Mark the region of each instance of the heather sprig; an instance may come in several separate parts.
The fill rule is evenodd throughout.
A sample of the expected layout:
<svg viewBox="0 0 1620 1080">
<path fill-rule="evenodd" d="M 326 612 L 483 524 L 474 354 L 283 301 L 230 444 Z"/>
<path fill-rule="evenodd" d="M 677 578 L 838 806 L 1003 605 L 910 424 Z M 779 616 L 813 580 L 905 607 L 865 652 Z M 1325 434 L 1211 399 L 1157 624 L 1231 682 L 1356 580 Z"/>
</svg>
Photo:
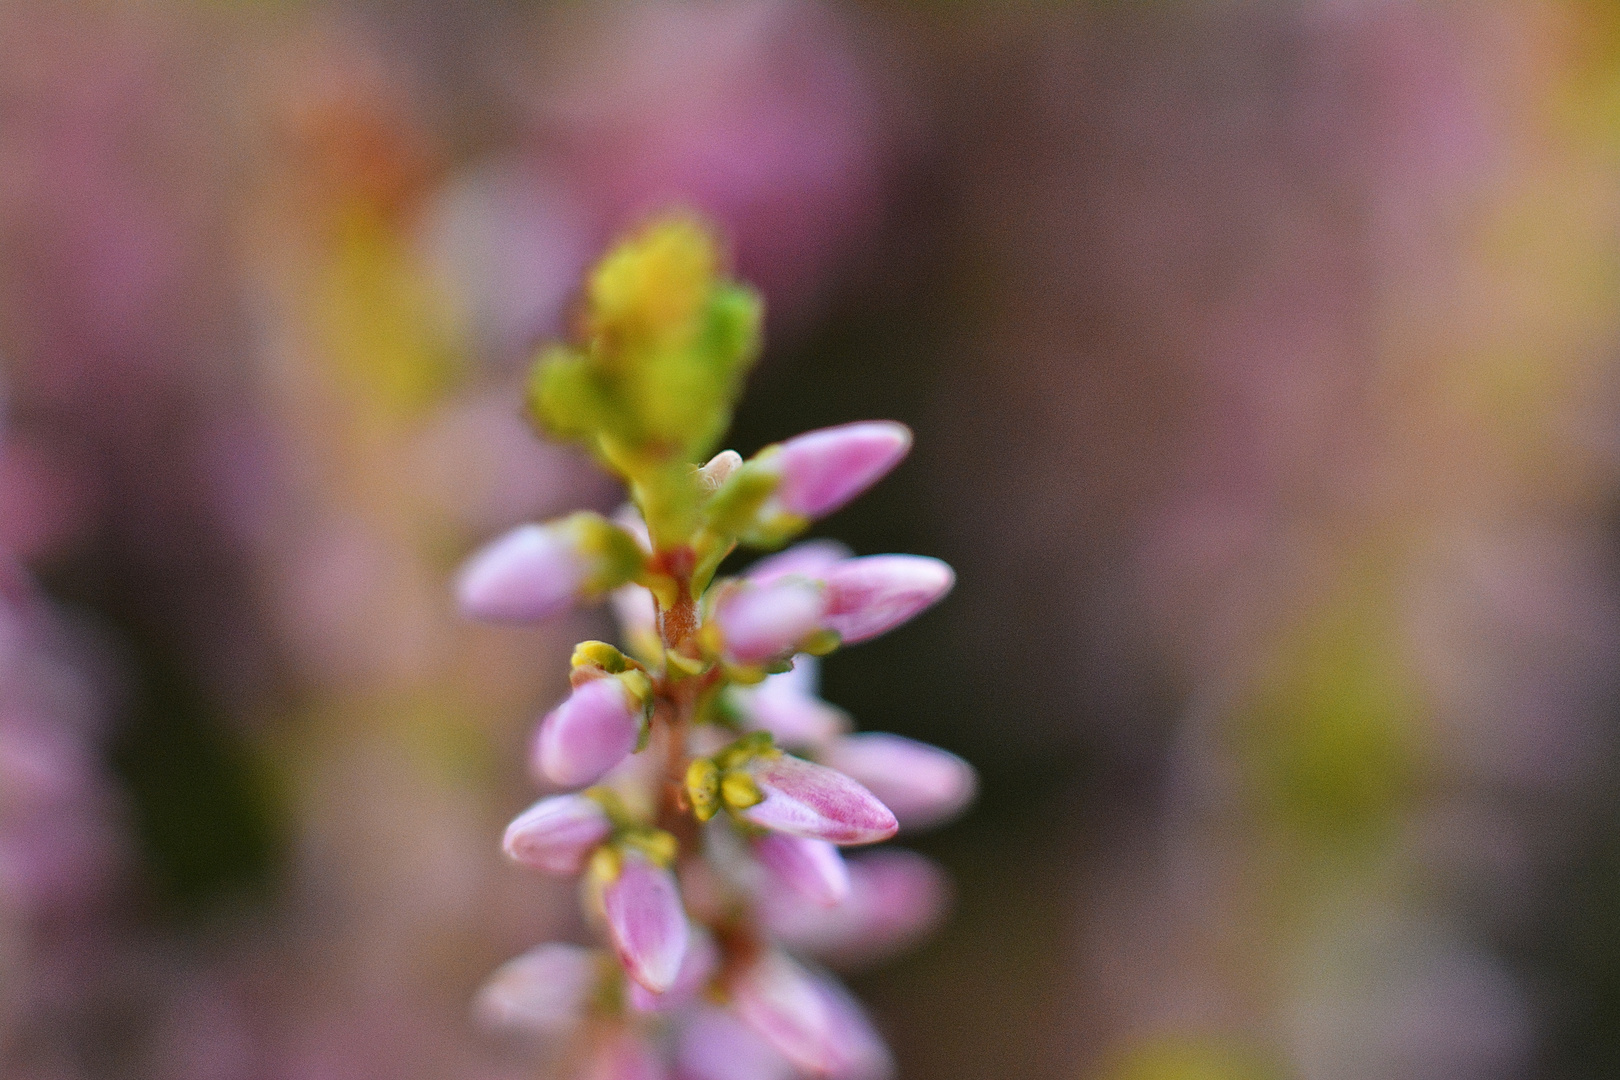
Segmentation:
<svg viewBox="0 0 1620 1080">
<path fill-rule="evenodd" d="M 484 1017 L 556 1040 L 568 1075 L 607 1080 L 672 1076 L 695 1080 L 806 1075 L 871 1080 L 890 1072 L 889 1054 L 853 998 L 814 960 L 852 961 L 908 944 L 937 921 L 945 891 L 941 874 L 921 857 L 897 851 L 845 858 L 840 849 L 886 841 L 901 829 L 935 824 L 961 811 L 975 791 L 973 768 L 948 752 L 891 734 L 854 734 L 849 716 L 816 696 L 817 658 L 897 627 L 944 597 L 955 577 L 939 560 L 898 554 L 859 558 L 833 541 L 808 541 L 760 560 L 738 577 L 714 577 L 734 548 L 777 549 L 881 479 L 910 450 L 911 432 L 898 422 L 860 422 L 798 435 L 746 459 L 730 449 L 714 453 L 760 343 L 762 304 L 756 293 L 726 277 L 720 247 L 700 221 L 675 215 L 652 223 L 609 252 L 588 277 L 580 340 L 543 351 L 530 381 L 529 412 L 547 435 L 580 444 L 626 483 L 632 503 L 612 520 L 589 512 L 515 530 L 471 558 L 459 577 L 459 603 L 470 616 L 507 623 L 540 620 L 579 604 L 611 598 L 625 646 L 583 641 L 572 654 L 569 695 L 542 719 L 533 746 L 535 772 L 569 792 L 542 799 L 514 819 L 504 839 L 510 857 L 546 873 L 582 876 L 586 914 L 606 948 L 546 943 L 501 968 L 479 999 Z"/>
</svg>

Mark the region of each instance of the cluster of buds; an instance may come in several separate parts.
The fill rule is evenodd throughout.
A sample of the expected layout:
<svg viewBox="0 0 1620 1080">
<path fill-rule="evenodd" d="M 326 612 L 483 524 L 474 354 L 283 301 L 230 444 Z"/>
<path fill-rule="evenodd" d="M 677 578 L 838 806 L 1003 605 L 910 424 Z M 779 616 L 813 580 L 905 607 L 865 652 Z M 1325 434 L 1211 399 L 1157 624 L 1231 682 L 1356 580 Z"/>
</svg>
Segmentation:
<svg viewBox="0 0 1620 1080">
<path fill-rule="evenodd" d="M 901 555 L 859 558 L 837 543 L 812 540 L 763 558 L 737 577 L 715 577 L 736 546 L 774 550 L 878 481 L 909 451 L 911 432 L 896 422 L 863 422 L 802 434 L 745 459 L 731 450 L 712 455 L 758 343 L 761 306 L 755 294 L 723 277 L 713 239 L 689 218 L 657 222 L 607 255 L 588 281 L 583 342 L 544 353 L 532 380 L 531 411 L 547 433 L 579 442 L 627 482 L 633 503 L 612 520 L 589 512 L 517 529 L 472 558 L 459 577 L 459 603 L 471 617 L 524 623 L 607 598 L 620 619 L 624 648 L 589 640 L 573 651 L 570 695 L 541 721 L 533 746 L 534 771 L 567 792 L 541 799 L 510 823 L 504 847 L 514 860 L 549 874 L 581 876 L 585 913 L 608 947 L 546 943 L 502 967 L 479 998 L 486 1019 L 542 1034 L 559 1048 L 564 1074 L 599 1080 L 780 1080 L 797 1075 L 873 1080 L 890 1071 L 889 1053 L 856 1002 L 816 961 L 845 965 L 877 957 L 915 939 L 937 919 L 944 889 L 939 871 L 919 855 L 886 849 L 845 858 L 842 851 L 943 821 L 964 807 L 976 788 L 973 770 L 954 754 L 892 734 L 854 733 L 848 715 L 815 696 L 818 657 L 895 628 L 941 599 L 954 584 L 951 568 L 935 559 Z"/>
</svg>

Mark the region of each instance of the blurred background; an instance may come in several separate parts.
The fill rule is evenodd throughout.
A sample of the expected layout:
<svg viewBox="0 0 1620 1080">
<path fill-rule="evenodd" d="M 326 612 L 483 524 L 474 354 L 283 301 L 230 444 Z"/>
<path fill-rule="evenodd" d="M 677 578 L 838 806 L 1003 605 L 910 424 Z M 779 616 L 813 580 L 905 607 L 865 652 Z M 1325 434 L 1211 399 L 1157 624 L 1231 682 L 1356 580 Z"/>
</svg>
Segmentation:
<svg viewBox="0 0 1620 1080">
<path fill-rule="evenodd" d="M 467 1002 L 498 962 L 544 939 L 578 932 L 571 889 L 503 863 L 499 830 L 535 796 L 522 751 L 533 722 L 560 693 L 570 643 L 611 632 L 598 612 L 529 632 L 468 626 L 450 611 L 448 576 L 473 545 L 512 524 L 619 499 L 586 462 L 527 433 L 517 389 L 534 346 L 567 330 L 580 272 L 618 232 L 670 204 L 700 208 L 728 234 L 739 272 L 767 294 L 771 338 L 729 442 L 744 453 L 812 426 L 891 416 L 917 429 L 913 458 L 874 494 L 818 528 L 866 552 L 913 551 L 947 558 L 961 574 L 954 597 L 908 630 L 830 660 L 825 691 L 867 726 L 933 740 L 974 760 L 984 781 L 974 813 L 920 842 L 957 880 L 955 918 L 918 951 L 853 977 L 909 1080 L 1481 1080 L 1620 1076 L 1620 694 L 1620 6 L 1570 0 L 1014 3 L 775 0 L 265 2 L 13 0 L 0 8 L 0 1068 L 5 1080 L 513 1080 L 540 1075 L 532 1046 L 474 1028 Z"/>
</svg>

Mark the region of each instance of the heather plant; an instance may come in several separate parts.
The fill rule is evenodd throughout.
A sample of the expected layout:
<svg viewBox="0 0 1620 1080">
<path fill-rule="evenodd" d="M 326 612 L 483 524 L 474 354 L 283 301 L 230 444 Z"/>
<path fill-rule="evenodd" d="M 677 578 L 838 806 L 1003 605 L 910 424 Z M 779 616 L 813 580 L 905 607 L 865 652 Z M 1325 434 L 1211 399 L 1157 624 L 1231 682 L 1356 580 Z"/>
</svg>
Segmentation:
<svg viewBox="0 0 1620 1080">
<path fill-rule="evenodd" d="M 802 434 L 745 459 L 731 449 L 715 452 L 760 341 L 762 306 L 757 294 L 726 277 L 716 240 L 691 217 L 655 221 L 607 254 L 587 279 L 580 340 L 544 351 L 530 380 L 529 412 L 548 435 L 580 444 L 626 483 L 632 503 L 612 519 L 590 512 L 517 528 L 473 557 L 459 576 L 459 603 L 470 616 L 501 622 L 539 621 L 582 603 L 610 600 L 621 626 L 623 647 L 587 640 L 573 650 L 569 696 L 543 718 L 532 747 L 535 772 L 566 792 L 539 800 L 512 821 L 503 841 L 511 858 L 548 874 L 579 876 L 584 914 L 607 947 L 546 943 L 502 967 L 479 997 L 485 1019 L 537 1033 L 556 1045 L 563 1074 L 601 1080 L 677 1076 L 685 1080 L 737 1080 L 808 1075 L 867 1080 L 890 1072 L 889 1053 L 854 999 L 816 962 L 857 963 L 912 941 L 939 913 L 941 874 L 922 857 L 890 849 L 845 857 L 843 851 L 948 819 L 973 796 L 974 771 L 954 754 L 892 734 L 854 733 L 848 715 L 815 696 L 818 658 L 894 629 L 945 596 L 955 578 L 942 561 L 909 555 L 856 556 L 834 541 L 810 540 L 758 560 L 737 577 L 716 577 L 723 561 L 737 546 L 773 552 L 880 480 L 910 450 L 911 432 L 896 422 L 860 422 Z"/>
</svg>

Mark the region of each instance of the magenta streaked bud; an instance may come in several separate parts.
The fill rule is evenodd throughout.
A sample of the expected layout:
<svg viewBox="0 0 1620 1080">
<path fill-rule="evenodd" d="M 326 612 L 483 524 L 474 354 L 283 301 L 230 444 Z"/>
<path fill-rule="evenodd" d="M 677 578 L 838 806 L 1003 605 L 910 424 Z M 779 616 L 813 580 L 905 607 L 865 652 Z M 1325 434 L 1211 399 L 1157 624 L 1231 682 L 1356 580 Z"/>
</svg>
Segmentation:
<svg viewBox="0 0 1620 1080">
<path fill-rule="evenodd" d="M 719 968 L 720 955 L 712 937 L 700 927 L 691 927 L 686 948 L 673 984 L 663 993 L 651 992 L 637 982 L 631 982 L 627 989 L 627 998 L 632 1008 L 643 1013 L 661 1012 L 688 1003 L 707 985 Z"/>
<path fill-rule="evenodd" d="M 787 577 L 762 586 L 744 581 L 729 589 L 718 601 L 713 619 L 721 633 L 726 657 L 741 664 L 758 664 L 792 652 L 821 627 L 825 606 L 824 590 L 819 583 L 796 577 Z"/>
<path fill-rule="evenodd" d="M 954 585 L 954 573 L 946 563 L 929 557 L 905 555 L 882 555 L 850 559 L 833 567 L 824 579 L 827 586 L 827 612 L 823 625 L 837 632 L 845 644 L 868 640 L 901 625 L 943 598 Z"/>
<path fill-rule="evenodd" d="M 951 896 L 945 872 L 926 857 L 909 851 L 887 848 L 851 857 L 845 862 L 851 888 L 845 901 L 834 908 L 821 907 L 782 887 L 763 895 L 760 914 L 766 928 L 780 943 L 798 952 L 811 954 L 844 968 L 872 962 L 902 951 L 931 933 L 943 919 Z"/>
<path fill-rule="evenodd" d="M 893 813 L 860 784 L 835 770 L 782 753 L 753 758 L 744 768 L 763 798 L 760 802 L 737 811 L 743 818 L 758 826 L 791 835 L 843 845 L 870 844 L 890 838 L 899 828 Z"/>
<path fill-rule="evenodd" d="M 894 813 L 902 828 L 921 828 L 948 820 L 963 810 L 976 794 L 976 772 L 965 760 L 940 748 L 897 735 L 873 732 L 847 736 L 828 743 L 817 756 L 821 762 L 859 781 Z"/>
<path fill-rule="evenodd" d="M 791 1062 L 730 1012 L 706 1006 L 693 1012 L 682 1028 L 676 1050 L 676 1075 L 679 1080 L 792 1080 L 798 1072 Z"/>
<path fill-rule="evenodd" d="M 644 1040 L 627 1031 L 619 1030 L 606 1035 L 594 1049 L 583 1071 L 578 1074 L 579 1080 L 666 1080 L 668 1074 L 660 1058 Z"/>
<path fill-rule="evenodd" d="M 813 903 L 826 908 L 840 903 L 849 894 L 850 882 L 844 861 L 837 848 L 830 842 L 772 832 L 754 843 L 755 853 L 761 863 L 779 882 Z"/>
<path fill-rule="evenodd" d="M 807 655 L 795 657 L 793 669 L 769 676 L 756 686 L 735 688 L 732 692 L 734 701 L 748 726 L 770 732 L 779 746 L 791 748 L 820 746 L 849 731 L 852 726 L 848 714 L 815 695 L 818 658 Z"/>
<path fill-rule="evenodd" d="M 512 821 L 505 833 L 503 847 L 507 854 L 518 862 L 556 874 L 576 874 L 582 870 L 590 853 L 611 835 L 613 827 L 606 813 L 594 799 L 582 794 L 568 794 L 546 798 L 534 804 Z"/>
<path fill-rule="evenodd" d="M 517 1028 L 547 1035 L 562 1035 L 573 1029 L 583 1018 L 599 978 L 598 955 L 594 950 L 571 944 L 551 943 L 537 947 L 500 967 L 480 992 L 473 1007 L 478 1020 L 492 1026 Z"/>
<path fill-rule="evenodd" d="M 876 1080 L 892 1072 L 888 1052 L 855 1001 L 833 978 L 810 973 L 780 953 L 771 951 L 731 982 L 732 1004 L 738 1016 L 773 1047 L 801 1069 L 842 1080 Z"/>
<path fill-rule="evenodd" d="M 768 462 L 781 478 L 775 495 L 786 512 L 805 518 L 820 518 L 844 506 L 892 470 L 911 448 L 912 434 L 905 425 L 890 421 L 869 421 L 852 423 L 805 433 L 783 442 Z"/>
<path fill-rule="evenodd" d="M 492 622 L 521 623 L 541 620 L 565 611 L 573 605 L 591 572 L 591 561 L 579 547 L 573 535 L 559 524 L 547 525 L 527 524 L 514 529 L 478 552 L 462 567 L 457 584 L 457 595 L 461 612 L 471 617 Z"/>
<path fill-rule="evenodd" d="M 835 565 L 852 557 L 854 552 L 838 541 L 827 539 L 817 539 L 799 543 L 780 552 L 757 561 L 749 566 L 744 575 L 747 580 L 757 585 L 764 585 L 785 577 L 793 576 L 820 579 Z"/>
<path fill-rule="evenodd" d="M 634 850 L 620 852 L 616 875 L 602 887 L 602 902 L 610 937 L 623 968 L 635 981 L 653 993 L 665 993 L 675 984 L 688 944 L 688 925 L 674 877 L 669 870 L 655 864 Z"/>
<path fill-rule="evenodd" d="M 535 760 L 540 772 L 557 784 L 568 787 L 581 787 L 595 782 L 635 749 L 644 719 L 642 706 L 620 678 L 609 676 L 589 680 L 576 687 L 567 699 L 544 717 L 535 741 Z"/>
</svg>

